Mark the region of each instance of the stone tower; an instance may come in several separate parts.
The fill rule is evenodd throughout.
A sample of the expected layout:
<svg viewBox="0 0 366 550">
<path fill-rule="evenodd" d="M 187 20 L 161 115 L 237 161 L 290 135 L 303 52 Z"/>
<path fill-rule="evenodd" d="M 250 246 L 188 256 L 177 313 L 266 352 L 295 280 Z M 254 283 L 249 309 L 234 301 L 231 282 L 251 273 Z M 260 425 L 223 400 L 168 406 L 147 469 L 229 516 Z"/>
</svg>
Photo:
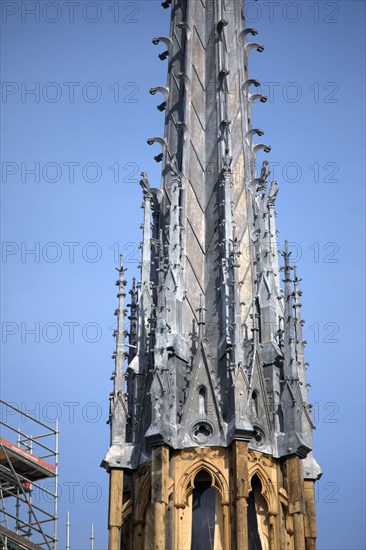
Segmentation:
<svg viewBox="0 0 366 550">
<path fill-rule="evenodd" d="M 102 464 L 110 474 L 109 550 L 151 550 L 302 550 L 315 549 L 316 534 L 314 484 L 322 472 L 312 455 L 312 422 L 307 393 L 299 282 L 286 245 L 283 253 L 283 268 L 279 269 L 275 217 L 277 182 L 269 180 L 270 172 L 266 160 L 256 169 L 257 152 L 270 152 L 269 146 L 257 141 L 263 132 L 252 124 L 252 103 L 266 101 L 266 97 L 256 92 L 259 82 L 248 75 L 248 58 L 252 50 L 262 52 L 264 47 L 255 41 L 256 30 L 245 26 L 242 0 L 166 0 L 161 6 L 171 9 L 170 37 L 155 37 L 152 43 L 165 46 L 159 57 L 168 59 L 168 85 L 151 88 L 150 93 L 163 99 L 158 109 L 165 112 L 164 137 L 150 137 L 147 142 L 157 148 L 155 160 L 163 163 L 161 188 L 152 188 L 145 173 L 140 174 L 144 208 L 141 272 L 141 281 L 132 283 L 129 311 L 125 309 L 126 285 L 122 260 L 119 272 L 114 388 L 110 398 L 111 446 Z M 129 331 L 125 330 L 125 315 L 129 315 Z"/>
</svg>

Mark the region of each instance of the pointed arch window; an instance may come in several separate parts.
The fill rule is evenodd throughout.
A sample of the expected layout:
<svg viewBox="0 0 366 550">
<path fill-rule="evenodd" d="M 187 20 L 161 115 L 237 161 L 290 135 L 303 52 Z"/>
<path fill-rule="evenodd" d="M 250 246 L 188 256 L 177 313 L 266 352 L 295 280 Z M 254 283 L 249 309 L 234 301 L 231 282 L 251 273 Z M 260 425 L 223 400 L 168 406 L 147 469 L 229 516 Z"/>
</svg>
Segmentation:
<svg viewBox="0 0 366 550">
<path fill-rule="evenodd" d="M 254 494 L 252 490 L 248 497 L 248 533 L 249 537 L 248 544 L 248 550 L 262 550 L 261 541 L 260 541 L 258 525 L 256 511 Z"/>
<path fill-rule="evenodd" d="M 191 550 L 214 550 L 215 532 L 216 493 L 212 485 L 211 477 L 208 472 L 201 470 L 196 476 L 194 482 L 194 488 L 192 496 L 192 527 Z"/>
<path fill-rule="evenodd" d="M 284 432 L 284 418 L 283 411 L 281 403 L 278 407 L 277 411 L 278 419 L 278 426 L 279 432 Z"/>
<path fill-rule="evenodd" d="M 204 416 L 207 415 L 207 391 L 205 387 L 206 386 L 200 386 L 199 389 L 198 393 L 199 407 L 199 414 Z"/>
<path fill-rule="evenodd" d="M 268 508 L 266 500 L 262 493 L 262 485 L 258 476 L 254 475 L 251 482 L 251 490 L 248 497 L 248 536 L 249 534 L 248 547 L 249 550 L 269 550 L 269 536 L 268 513 Z"/>
<path fill-rule="evenodd" d="M 259 416 L 259 408 L 258 397 L 258 393 L 255 389 L 252 393 L 253 407 L 255 416 L 258 418 Z"/>
</svg>

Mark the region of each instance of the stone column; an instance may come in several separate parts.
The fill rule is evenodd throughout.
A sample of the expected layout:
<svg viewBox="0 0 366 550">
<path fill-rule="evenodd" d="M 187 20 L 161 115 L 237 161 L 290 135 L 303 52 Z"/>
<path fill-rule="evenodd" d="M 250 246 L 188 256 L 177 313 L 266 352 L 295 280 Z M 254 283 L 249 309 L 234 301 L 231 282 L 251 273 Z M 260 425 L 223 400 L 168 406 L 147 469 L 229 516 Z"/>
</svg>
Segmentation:
<svg viewBox="0 0 366 550">
<path fill-rule="evenodd" d="M 230 550 L 231 546 L 230 543 L 230 528 L 231 530 L 230 521 L 230 503 L 228 502 L 224 502 L 223 504 L 222 502 L 223 519 L 223 523 L 224 531 L 223 535 L 224 537 L 223 546 L 223 550 Z"/>
<path fill-rule="evenodd" d="M 133 526 L 133 547 L 132 545 L 133 550 L 142 550 L 143 546 L 143 538 L 145 522 L 143 521 L 136 521 L 134 525 Z"/>
<path fill-rule="evenodd" d="M 109 539 L 108 550 L 120 550 L 120 540 L 122 521 L 123 490 L 123 469 L 111 469 L 110 474 L 110 485 L 109 516 L 109 520 L 108 524 L 109 532 Z"/>
<path fill-rule="evenodd" d="M 161 446 L 153 449 L 152 454 L 152 500 L 154 507 L 154 550 L 166 550 L 166 531 L 165 527 L 166 519 L 166 509 L 168 497 L 167 492 L 167 484 L 169 472 L 169 449 L 165 446 Z"/>
<path fill-rule="evenodd" d="M 316 524 L 315 496 L 314 486 L 316 481 L 310 479 L 304 481 L 305 497 L 306 513 L 305 530 L 306 546 L 306 550 L 316 550 L 316 539 L 317 535 Z"/>
<path fill-rule="evenodd" d="M 275 512 L 268 512 L 269 536 L 269 541 L 270 547 L 269 545 L 270 550 L 277 550 L 281 547 L 280 538 L 280 534 L 278 522 L 279 522 L 279 514 Z"/>
<path fill-rule="evenodd" d="M 247 508 L 248 486 L 248 465 L 247 442 L 238 440 L 233 442 L 233 462 L 234 472 L 233 476 L 234 484 L 234 491 L 236 508 L 235 529 L 235 534 L 236 550 L 248 550 L 248 529 Z"/>
<path fill-rule="evenodd" d="M 297 455 L 293 455 L 286 458 L 287 468 L 288 487 L 289 507 L 289 512 L 293 519 L 294 533 L 294 547 L 298 550 L 305 550 L 305 528 L 304 524 L 305 514 L 304 484 L 302 463 Z"/>
</svg>

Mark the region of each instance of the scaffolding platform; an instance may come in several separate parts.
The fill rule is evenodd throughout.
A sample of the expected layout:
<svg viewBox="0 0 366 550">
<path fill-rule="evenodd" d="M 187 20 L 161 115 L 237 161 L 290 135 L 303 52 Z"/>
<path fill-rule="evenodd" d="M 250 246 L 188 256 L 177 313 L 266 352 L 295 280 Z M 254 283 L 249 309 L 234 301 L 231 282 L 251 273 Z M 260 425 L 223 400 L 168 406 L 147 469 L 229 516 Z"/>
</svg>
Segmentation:
<svg viewBox="0 0 366 550">
<path fill-rule="evenodd" d="M 51 464 L 8 441 L 0 437 L 0 464 L 7 464 L 7 458 L 9 458 L 12 463 L 15 470 L 33 481 L 55 476 L 55 467 Z"/>
<path fill-rule="evenodd" d="M 16 534 L 12 531 L 0 525 L 0 545 L 2 542 L 2 540 L 6 542 L 2 543 L 7 545 L 7 550 L 40 550 L 40 546 L 31 542 Z"/>
<path fill-rule="evenodd" d="M 55 429 L 19 409 L 10 403 L 0 400 L 1 415 L 0 420 L 1 433 L 6 437 L 0 437 L 0 550 L 19 550 L 23 549 L 36 550 L 56 550 L 57 534 L 57 517 L 58 495 L 57 487 L 58 465 L 58 432 L 57 421 Z M 25 430 L 29 433 L 37 433 L 37 435 L 26 435 Z M 8 417 L 12 418 L 12 423 L 5 421 Z M 10 441 L 16 435 L 16 442 Z"/>
</svg>

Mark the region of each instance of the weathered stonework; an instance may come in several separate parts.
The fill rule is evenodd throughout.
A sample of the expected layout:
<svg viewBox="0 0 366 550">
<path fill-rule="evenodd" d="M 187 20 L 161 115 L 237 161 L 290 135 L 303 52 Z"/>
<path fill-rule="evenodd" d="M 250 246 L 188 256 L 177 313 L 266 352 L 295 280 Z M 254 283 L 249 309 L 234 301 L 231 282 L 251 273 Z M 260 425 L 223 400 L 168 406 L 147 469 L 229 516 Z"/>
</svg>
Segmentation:
<svg viewBox="0 0 366 550">
<path fill-rule="evenodd" d="M 301 460 L 295 456 L 287 457 L 281 462 L 268 455 L 248 450 L 246 442 L 236 441 L 228 448 L 217 447 L 195 448 L 178 451 L 169 451 L 167 447 L 158 447 L 152 460 L 139 467 L 133 474 L 131 479 L 132 489 L 125 492 L 122 519 L 125 538 L 123 548 L 130 550 L 143 550 L 153 548 L 161 548 L 175 550 L 191 550 L 192 509 L 192 494 L 195 477 L 199 472 L 206 471 L 218 496 L 216 521 L 215 550 L 231 549 L 235 550 L 248 548 L 247 502 L 253 478 L 259 478 L 263 500 L 262 522 L 263 548 L 296 550 L 300 548 L 308 550 L 315 548 L 316 530 L 313 481 L 303 481 Z"/>
<path fill-rule="evenodd" d="M 279 184 L 269 181 L 270 172 L 266 161 L 256 170 L 257 152 L 270 152 L 270 146 L 255 142 L 264 132 L 252 126 L 252 102 L 266 102 L 266 98 L 254 90 L 260 83 L 248 75 L 249 51 L 263 52 L 264 47 L 253 40 L 257 30 L 245 26 L 241 2 L 228 0 L 167 0 L 162 7 L 172 6 L 170 37 L 157 37 L 152 42 L 167 49 L 160 57 L 168 59 L 168 85 L 151 88 L 150 93 L 164 96 L 158 109 L 165 112 L 165 136 L 148 138 L 149 145 L 161 147 L 154 159 L 163 163 L 161 188 L 151 187 L 146 173 L 141 174 L 144 213 L 141 267 L 141 281 L 131 287 L 130 332 L 125 333 L 125 282 L 122 262 L 117 283 L 119 299 L 115 379 L 110 408 L 111 446 L 102 464 L 110 473 L 109 550 L 132 549 L 195 550 L 194 500 L 200 490 L 210 495 L 215 521 L 209 545 L 216 549 L 314 550 L 316 541 L 314 482 L 322 473 L 312 454 L 312 423 L 307 393 L 299 282 L 286 246 L 284 252 L 283 289 L 280 284 L 275 207 Z"/>
</svg>

